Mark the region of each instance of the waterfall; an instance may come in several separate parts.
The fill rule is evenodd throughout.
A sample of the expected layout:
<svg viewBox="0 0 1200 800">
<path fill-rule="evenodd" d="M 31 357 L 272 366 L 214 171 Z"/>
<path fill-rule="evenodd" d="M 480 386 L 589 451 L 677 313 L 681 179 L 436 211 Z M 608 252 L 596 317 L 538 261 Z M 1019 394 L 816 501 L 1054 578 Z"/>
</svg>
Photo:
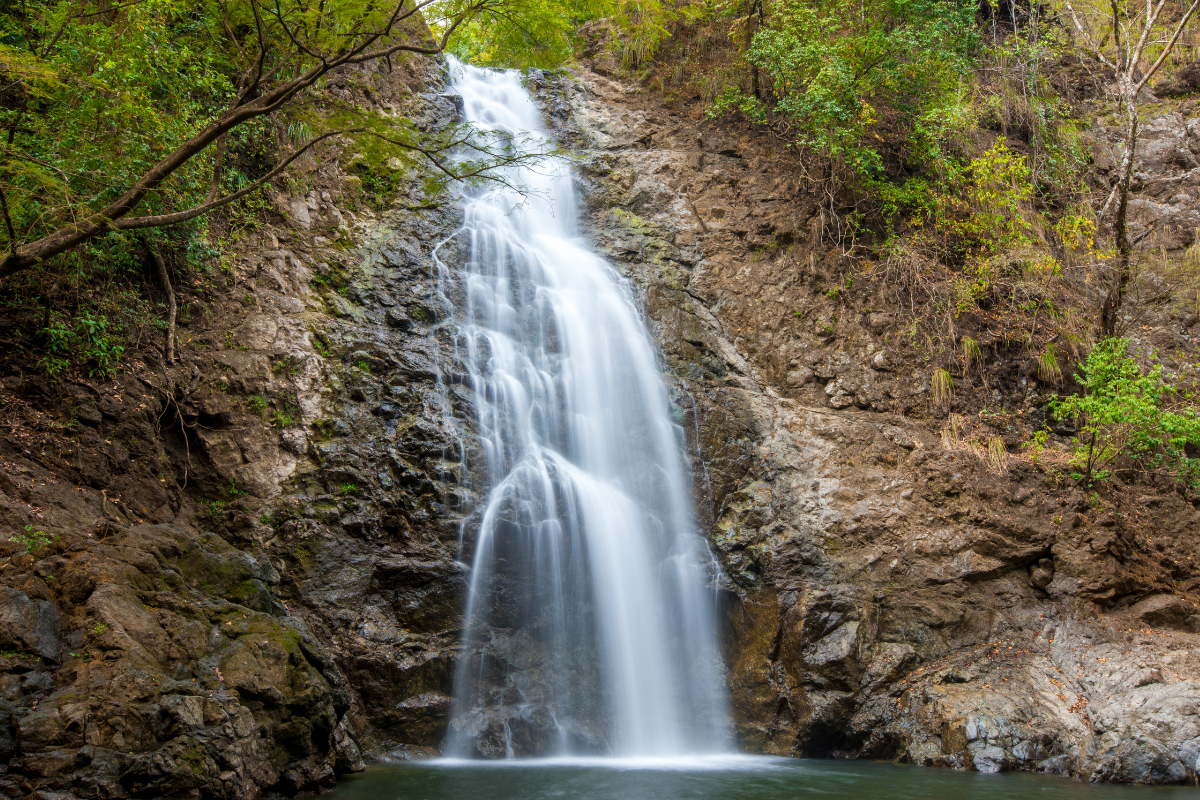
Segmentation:
<svg viewBox="0 0 1200 800">
<path fill-rule="evenodd" d="M 641 757 L 663 757 L 727 750 L 729 735 L 723 676 L 715 629 L 715 564 L 695 526 L 682 428 L 675 422 L 658 360 L 629 283 L 580 239 L 569 162 L 554 158 L 504 171 L 506 183 L 464 193 L 464 225 L 456 235 L 460 263 L 439 266 L 440 288 L 451 301 L 456 346 L 477 406 L 477 426 L 488 468 L 488 492 L 464 539 L 462 559 L 472 564 L 465 618 L 464 653 L 455 676 L 449 754 L 467 756 L 606 754 Z M 484 70 L 452 62 L 454 92 L 463 98 L 465 118 L 477 127 L 521 135 L 524 147 L 553 148 L 539 109 L 517 73 Z"/>
</svg>

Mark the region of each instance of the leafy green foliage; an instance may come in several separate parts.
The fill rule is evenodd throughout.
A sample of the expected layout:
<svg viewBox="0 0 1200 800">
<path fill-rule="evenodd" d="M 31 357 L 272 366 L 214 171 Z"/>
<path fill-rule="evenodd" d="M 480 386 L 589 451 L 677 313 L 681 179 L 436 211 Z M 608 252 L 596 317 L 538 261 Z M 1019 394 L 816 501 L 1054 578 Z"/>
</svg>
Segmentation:
<svg viewBox="0 0 1200 800">
<path fill-rule="evenodd" d="M 571 59 L 580 43 L 580 32 L 588 21 L 604 20 L 616 35 L 612 43 L 621 48 L 623 64 L 637 66 L 650 57 L 671 32 L 671 25 L 678 21 L 693 21 L 706 12 L 706 4 L 700 0 L 677 2 L 670 0 L 578 0 L 567 4 L 557 0 L 509 0 L 504 13 L 471 18 L 459 27 L 450 48 L 451 52 L 464 61 L 481 66 L 554 68 Z M 435 22 L 433 28 L 437 33 L 445 27 Z"/>
<path fill-rule="evenodd" d="M 10 537 L 9 541 L 18 545 L 26 555 L 34 555 L 49 545 L 53 538 L 44 531 L 35 529 L 32 525 L 26 525 L 23 532 Z"/>
<path fill-rule="evenodd" d="M 874 250 L 864 265 L 920 317 L 933 345 L 936 340 L 959 341 L 958 319 L 982 311 L 995 320 L 1036 333 L 1039 314 L 1048 308 L 1034 300 L 1054 295 L 1060 271 L 1094 257 L 1091 204 L 1079 178 L 1085 152 L 1071 105 L 1054 86 L 1073 47 L 1047 7 L 1030 7 L 1011 20 L 988 19 L 1002 12 L 994 5 L 949 0 L 724 0 L 731 40 L 740 45 L 708 110 L 711 117 L 734 112 L 765 126 L 799 152 L 809 187 L 819 186 L 827 229 L 846 250 Z M 704 95 L 702 81 L 692 79 L 686 93 Z"/>
<path fill-rule="evenodd" d="M 571 56 L 577 26 L 587 19 L 603 16 L 612 7 L 603 1 L 587 0 L 568 10 L 552 0 L 521 0 L 512 6 L 517 15 L 510 20 L 472 20 L 461 26 L 451 50 L 462 60 L 483 66 L 555 67 Z"/>
<path fill-rule="evenodd" d="M 953 122 L 947 110 L 956 106 L 958 86 L 971 67 L 970 56 L 975 44 L 974 5 L 952 0 L 792 0 L 776 7 L 766 24 L 754 34 L 746 57 L 750 64 L 766 72 L 772 82 L 773 109 L 795 126 L 798 143 L 848 166 L 851 172 L 865 178 L 879 173 L 884 167 L 879 130 L 885 115 L 892 122 L 898 117 L 918 148 L 930 133 Z M 712 107 L 713 115 L 736 109 L 759 121 L 767 120 L 768 102 L 737 87 L 729 87 Z"/>
<path fill-rule="evenodd" d="M 19 13 L 0 15 L 0 69 L 12 80 L 0 109 L 0 125 L 14 133 L 0 163 L 0 179 L 18 242 L 37 237 L 118 196 L 169 149 L 188 137 L 233 97 L 232 72 L 212 16 L 194 13 L 194 4 L 167 0 L 145 0 L 105 14 L 99 5 L 47 0 L 24 4 Z M 197 202 L 207 189 L 211 168 L 198 159 L 177 172 L 177 178 L 146 199 L 145 210 L 154 213 Z M 255 135 L 248 130 L 238 134 L 245 140 Z"/>
<path fill-rule="evenodd" d="M 1194 484 L 1200 483 L 1200 460 L 1188 456 L 1186 448 L 1200 446 L 1200 418 L 1194 405 L 1178 397 L 1177 390 L 1165 380 L 1161 363 L 1155 363 L 1145 372 L 1128 352 L 1129 340 L 1121 338 L 1111 338 L 1100 341 L 1090 353 L 1077 377 L 1085 393 L 1056 400 L 1051 407 L 1058 417 L 1075 417 L 1080 425 L 1070 463 L 1075 470 L 1072 477 L 1087 484 L 1108 479 L 1115 469 L 1122 467 L 1138 471 L 1158 471 L 1186 478 Z"/>
<path fill-rule="evenodd" d="M 892 202 L 891 209 L 908 211 L 908 228 L 921 230 L 916 239 L 948 263 L 962 263 L 971 257 L 984 257 L 1029 241 L 1030 226 L 1023 216 L 1024 207 L 1031 196 L 1030 172 L 1024 157 L 1012 151 L 1003 140 L 997 140 L 990 149 L 965 164 L 945 161 L 945 175 L 935 182 L 920 178 L 908 181 L 892 195 L 891 186 L 879 187 L 881 195 Z"/>
<path fill-rule="evenodd" d="M 85 312 L 71 320 L 58 313 L 53 314 L 50 326 L 43 329 L 46 350 L 50 353 L 39 362 L 51 377 L 68 368 L 73 363 L 87 370 L 90 377 L 109 377 L 114 373 L 126 347 L 116 342 L 115 338 L 109 331 L 109 322 L 105 315 Z"/>
<path fill-rule="evenodd" d="M 141 0 L 113 5 L 102 0 L 31 0 L 0 15 L 0 127 L 9 135 L 0 156 L 0 275 L 7 275 L 90 245 L 110 262 L 143 250 L 144 241 L 127 232 L 183 223 L 194 232 L 204 230 L 203 211 L 257 187 L 316 142 L 348 149 L 350 168 L 383 177 L 388 190 L 415 184 L 436 193 L 447 179 L 484 179 L 490 165 L 516 157 L 509 137 L 454 128 L 431 132 L 378 103 L 319 96 L 334 65 L 345 65 L 336 78 L 353 90 L 363 79 L 355 64 L 408 58 L 412 52 L 438 52 L 447 40 L 431 40 L 423 22 L 467 42 L 487 34 L 490 60 L 551 64 L 566 58 L 570 34 L 587 15 L 617 6 L 564 6 L 556 0 L 439 0 L 422 11 L 412 4 L 366 0 L 200 0 Z M 414 179 L 414 167 L 429 160 L 438 168 Z M 438 158 L 453 151 L 463 158 Z"/>
</svg>

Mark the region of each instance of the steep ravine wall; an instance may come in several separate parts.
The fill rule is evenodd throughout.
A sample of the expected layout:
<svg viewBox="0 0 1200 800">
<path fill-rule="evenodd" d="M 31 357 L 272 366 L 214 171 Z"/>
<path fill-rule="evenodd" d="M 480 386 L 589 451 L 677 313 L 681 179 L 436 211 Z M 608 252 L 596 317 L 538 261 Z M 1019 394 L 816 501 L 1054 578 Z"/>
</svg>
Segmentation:
<svg viewBox="0 0 1200 800">
<path fill-rule="evenodd" d="M 674 383 L 682 424 L 692 433 L 698 504 L 726 573 L 729 684 L 740 745 L 755 752 L 821 756 L 897 758 L 916 764 L 988 771 L 1020 769 L 1066 774 L 1080 779 L 1172 783 L 1196 781 L 1200 745 L 1200 610 L 1192 603 L 1200 520 L 1192 497 L 1167 486 L 1130 486 L 1105 498 L 1050 483 L 1033 465 L 1018 460 L 998 474 L 973 455 L 943 448 L 938 433 L 946 421 L 930 400 L 928 366 L 890 351 L 904 317 L 869 280 L 830 294 L 830 277 L 843 273 L 840 251 L 828 245 L 817 200 L 805 194 L 801 166 L 770 136 L 668 107 L 643 88 L 586 71 L 542 83 L 542 94 L 564 142 L 583 151 L 582 178 L 591 239 L 639 288 Z M 993 404 L 1011 420 L 1042 420 L 1051 391 L 1014 369 L 991 387 Z M 1164 313 L 1141 329 L 1145 345 L 1195 348 L 1187 323 Z M 1140 167 L 1148 173 L 1171 171 L 1148 154 Z M 1159 124 L 1175 138 L 1188 128 Z M 1152 139 L 1146 152 L 1171 150 Z"/>
<path fill-rule="evenodd" d="M 0 491 L 0 796 L 18 798 L 249 797 L 314 791 L 332 786 L 338 774 L 363 768 L 363 755 L 430 754 L 443 739 L 464 583 L 457 553 L 460 516 L 471 509 L 473 480 L 461 467 L 470 439 L 470 402 L 455 379 L 450 331 L 439 327 L 445 304 L 434 292 L 432 249 L 458 226 L 461 215 L 454 202 L 432 203 L 417 190 L 399 192 L 390 214 L 372 213 L 358 177 L 333 154 L 307 159 L 284 192 L 271 195 L 276 212 L 226 248 L 204 276 L 210 302 L 181 317 L 179 363 L 167 366 L 151 345 L 131 352 L 116 380 L 43 380 L 31 366 L 3 376 Z M 342 100 L 384 105 L 430 128 L 458 118 L 454 100 L 440 95 L 441 69 L 428 59 L 396 60 L 377 69 L 336 74 L 326 91 Z M 49 546 L 28 555 L 11 537 L 37 529 L 54 538 Z"/>
<path fill-rule="evenodd" d="M 435 288 L 433 249 L 460 224 L 457 208 L 402 193 L 390 215 L 374 215 L 352 200 L 361 186 L 338 163 L 314 162 L 268 226 L 234 246 L 213 306 L 181 328 L 182 362 L 169 367 L 144 349 L 117 380 L 48 383 L 29 371 L 3 376 L 0 488 L 0 797 L 244 797 L 321 789 L 368 758 L 431 756 L 445 736 L 466 576 L 457 554 L 481 485 L 470 427 L 473 400 L 454 361 L 453 332 Z M 671 113 L 645 90 L 586 72 L 532 79 L 564 144 L 579 147 L 588 237 L 634 281 L 662 350 L 681 425 L 689 432 L 701 522 L 724 566 L 725 632 L 733 710 L 741 747 L 758 752 L 905 758 L 915 763 L 979 769 L 1043 769 L 1095 780 L 1193 781 L 1200 748 L 1200 649 L 1193 606 L 1196 510 L 1177 492 L 1130 487 L 1143 518 L 1102 512 L 1080 490 L 1048 488 L 1037 471 L 1018 465 L 1002 476 L 938 445 L 938 420 L 924 418 L 928 375 L 890 354 L 881 337 L 896 321 L 864 285 L 841 307 L 824 293 L 823 273 L 837 268 L 837 253 L 821 242 L 820 214 L 771 140 Z M 457 115 L 432 63 L 420 60 L 332 83 L 440 125 Z M 7 539 L 29 525 L 57 536 L 49 548 L 28 556 Z M 1016 381 L 999 389 L 1011 407 L 1036 413 L 1045 397 Z M 457 257 L 452 240 L 438 252 L 448 265 Z"/>
</svg>

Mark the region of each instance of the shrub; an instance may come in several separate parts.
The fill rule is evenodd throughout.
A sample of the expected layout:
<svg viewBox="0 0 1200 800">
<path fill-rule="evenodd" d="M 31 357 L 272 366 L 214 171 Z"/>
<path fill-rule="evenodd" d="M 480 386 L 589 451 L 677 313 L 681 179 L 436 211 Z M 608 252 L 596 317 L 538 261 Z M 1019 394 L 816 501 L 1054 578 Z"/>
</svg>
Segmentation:
<svg viewBox="0 0 1200 800">
<path fill-rule="evenodd" d="M 19 533 L 14 536 L 10 537 L 9 541 L 13 542 L 23 549 L 24 554 L 29 555 L 35 554 L 43 549 L 52 541 L 52 537 L 45 532 L 40 530 L 35 530 L 33 526 L 27 525 L 24 529 L 25 533 Z"/>
<path fill-rule="evenodd" d="M 1186 447 L 1200 445 L 1200 420 L 1195 406 L 1177 397 L 1176 389 L 1164 380 L 1162 365 L 1155 363 L 1145 372 L 1128 352 L 1129 343 L 1124 337 L 1101 340 L 1093 349 L 1076 377 L 1084 390 L 1082 395 L 1065 397 L 1051 403 L 1056 416 L 1076 418 L 1079 432 L 1073 440 L 1075 448 L 1070 458 L 1072 477 L 1088 485 L 1108 478 L 1119 465 L 1134 471 L 1166 473 L 1200 484 L 1200 460 L 1188 456 Z"/>
<path fill-rule="evenodd" d="M 774 8 L 769 21 L 755 32 L 745 55 L 749 63 L 767 74 L 770 94 L 729 86 L 720 94 L 709 116 L 738 111 L 755 122 L 766 122 L 772 111 L 786 118 L 800 146 L 832 159 L 851 175 L 867 177 L 879 174 L 884 166 L 884 137 L 898 134 L 912 141 L 907 149 L 913 161 L 922 161 L 919 151 L 930 148 L 928 133 L 946 126 L 947 108 L 955 105 L 977 41 L 973 5 L 937 0 L 871 0 L 855 3 L 844 0 L 802 0 Z"/>
<path fill-rule="evenodd" d="M 48 326 L 41 330 L 49 354 L 40 360 L 39 364 L 50 378 L 68 369 L 75 358 L 81 366 L 87 365 L 89 377 L 107 378 L 112 376 L 126 348 L 114 341 L 114 335 L 109 331 L 109 319 L 103 314 L 84 313 L 70 321 L 56 313 Z"/>
</svg>

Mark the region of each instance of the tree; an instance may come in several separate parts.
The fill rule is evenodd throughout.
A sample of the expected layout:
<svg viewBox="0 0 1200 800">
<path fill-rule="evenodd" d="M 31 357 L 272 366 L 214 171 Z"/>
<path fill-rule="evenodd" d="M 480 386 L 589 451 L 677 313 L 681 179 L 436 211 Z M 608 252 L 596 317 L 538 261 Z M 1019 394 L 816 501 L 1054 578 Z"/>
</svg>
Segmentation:
<svg viewBox="0 0 1200 800">
<path fill-rule="evenodd" d="M 1086 484 L 1109 477 L 1115 465 L 1120 464 L 1137 471 L 1164 473 L 1196 482 L 1200 460 L 1189 457 L 1188 449 L 1200 445 L 1200 416 L 1190 398 L 1180 398 L 1176 388 L 1167 383 L 1160 363 L 1154 363 L 1146 373 L 1128 353 L 1129 339 L 1109 338 L 1099 342 L 1088 356 L 1077 378 L 1083 389 L 1083 395 L 1066 397 L 1052 402 L 1053 413 L 1060 418 L 1075 418 L 1079 424 L 1079 434 L 1074 438 L 1075 450 L 1071 456 L 1072 476 Z"/>
<path fill-rule="evenodd" d="M 461 27 L 504 45 L 524 41 L 518 60 L 546 60 L 543 51 L 520 35 L 530 27 L 540 30 L 545 50 L 561 52 L 574 13 L 586 13 L 592 6 L 569 9 L 549 0 L 201 0 L 197 4 L 181 0 L 28 0 L 0 4 L 0 116 L 5 145 L 0 152 L 0 206 L 5 242 L 0 261 L 0 280 L 111 232 L 142 230 L 184 223 L 257 191 L 317 144 L 338 137 L 371 138 L 394 151 L 424 157 L 448 178 L 480 177 L 496 162 L 520 157 L 505 138 L 454 128 L 440 136 L 421 131 L 406 120 L 360 108 L 316 104 L 315 92 L 331 74 L 375 62 L 443 52 Z M 255 177 L 227 174 L 230 147 L 253 136 L 254 126 L 271 117 L 293 121 L 302 139 Z M 475 158 L 449 160 L 446 153 L 473 148 Z"/>
<path fill-rule="evenodd" d="M 970 52 L 977 38 L 974 23 L 975 5 L 955 0 L 801 0 L 771 6 L 769 16 L 758 1 L 748 4 L 749 14 L 734 21 L 735 30 L 744 30 L 750 40 L 744 56 L 752 68 L 750 93 L 731 85 L 719 96 L 709 114 L 715 116 L 735 109 L 755 121 L 766 122 L 774 115 L 785 121 L 797 144 L 845 168 L 850 177 L 867 178 L 879 175 L 884 167 L 885 139 L 903 138 L 911 144 L 922 135 L 917 130 L 936 127 L 935 118 L 957 92 L 971 65 Z"/>
<path fill-rule="evenodd" d="M 1090 54 L 1103 66 L 1113 71 L 1120 103 L 1126 115 L 1125 149 L 1113 187 L 1100 212 L 1101 221 L 1107 218 L 1115 202 L 1112 224 L 1116 254 L 1113 280 L 1101 308 L 1101 334 L 1107 337 L 1115 335 L 1119 315 L 1131 275 L 1132 246 L 1127 229 L 1128 202 L 1138 136 L 1138 96 L 1168 57 L 1200 3 L 1196 0 L 1187 5 L 1173 25 L 1164 25 L 1163 10 L 1174 11 L 1176 5 L 1167 6 L 1167 0 L 1147 0 L 1144 6 L 1127 0 L 1110 0 L 1102 15 L 1098 9 L 1091 16 L 1101 16 L 1104 20 L 1094 26 L 1105 32 L 1098 42 L 1089 27 L 1087 14 L 1080 15 L 1068 0 L 1066 7 Z M 1157 58 L 1142 72 L 1142 59 L 1155 49 L 1159 50 Z M 1162 38 L 1169 28 L 1170 35 Z"/>
</svg>

